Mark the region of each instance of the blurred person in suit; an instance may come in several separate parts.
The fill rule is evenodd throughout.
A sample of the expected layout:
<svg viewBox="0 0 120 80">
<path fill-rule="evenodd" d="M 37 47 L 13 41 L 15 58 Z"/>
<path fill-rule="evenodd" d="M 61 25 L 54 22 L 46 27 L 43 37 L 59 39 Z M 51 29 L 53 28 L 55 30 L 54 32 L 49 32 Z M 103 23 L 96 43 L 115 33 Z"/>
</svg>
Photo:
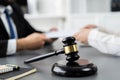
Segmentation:
<svg viewBox="0 0 120 80">
<path fill-rule="evenodd" d="M 90 24 L 91 25 L 88 25 L 83 28 L 78 32 L 75 34 L 74 35 L 74 36 L 76 39 L 78 41 L 85 44 L 88 44 L 93 47 L 99 50 L 100 52 L 113 55 L 118 56 L 120 56 L 120 30 L 119 33 L 117 29 L 114 25 L 113 27 L 117 30 L 112 30 L 110 31 L 106 30 L 109 28 L 104 29 L 106 28 L 101 29 L 97 28 L 98 26 Z"/>
<path fill-rule="evenodd" d="M 51 43 L 55 40 L 51 39 L 49 39 L 44 35 L 42 31 L 38 31 L 33 28 L 24 17 L 24 16 L 21 9 L 20 8 L 16 3 L 15 0 L 0 0 L 0 6 L 2 7 L 0 11 L 0 57 L 6 57 L 8 55 L 12 55 L 16 53 L 17 51 L 26 50 L 33 50 L 38 49 L 44 46 L 46 42 L 47 43 Z"/>
</svg>

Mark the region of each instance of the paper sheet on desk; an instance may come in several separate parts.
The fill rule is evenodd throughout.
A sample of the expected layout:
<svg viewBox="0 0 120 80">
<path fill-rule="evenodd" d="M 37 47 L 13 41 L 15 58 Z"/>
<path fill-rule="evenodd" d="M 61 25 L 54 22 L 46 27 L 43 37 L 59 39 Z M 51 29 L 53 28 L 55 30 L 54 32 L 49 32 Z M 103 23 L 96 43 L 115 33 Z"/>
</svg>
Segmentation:
<svg viewBox="0 0 120 80">
<path fill-rule="evenodd" d="M 49 38 L 61 38 L 71 36 L 73 36 L 75 32 L 71 31 L 63 30 L 64 31 L 60 30 L 62 31 L 50 32 L 45 33 L 46 37 Z"/>
<path fill-rule="evenodd" d="M 78 31 L 69 31 L 71 30 L 67 31 L 65 30 L 63 31 L 51 32 L 46 33 L 44 34 L 48 37 L 46 38 L 62 38 L 70 36 L 72 36 Z M 82 47 L 91 47 L 88 45 L 86 45 L 82 43 L 78 42 L 77 44 L 78 44 Z"/>
</svg>

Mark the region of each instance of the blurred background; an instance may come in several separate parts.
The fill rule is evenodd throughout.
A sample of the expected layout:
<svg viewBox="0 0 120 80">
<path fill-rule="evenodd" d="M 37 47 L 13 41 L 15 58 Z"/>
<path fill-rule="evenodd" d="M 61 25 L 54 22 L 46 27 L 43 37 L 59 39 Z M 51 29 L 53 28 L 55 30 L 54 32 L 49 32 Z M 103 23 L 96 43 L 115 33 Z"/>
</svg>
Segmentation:
<svg viewBox="0 0 120 80">
<path fill-rule="evenodd" d="M 71 29 L 75 31 L 77 31 L 82 27 L 88 24 L 95 24 L 101 26 L 103 26 L 109 28 L 110 26 L 114 26 L 112 25 L 113 23 L 115 27 L 120 25 L 119 20 L 120 22 L 120 0 L 16 0 L 17 2 L 21 7 L 25 15 L 25 17 L 30 23 L 33 27 L 39 30 L 47 31 L 52 27 L 57 27 L 61 30 L 66 29 L 68 30 Z"/>
</svg>

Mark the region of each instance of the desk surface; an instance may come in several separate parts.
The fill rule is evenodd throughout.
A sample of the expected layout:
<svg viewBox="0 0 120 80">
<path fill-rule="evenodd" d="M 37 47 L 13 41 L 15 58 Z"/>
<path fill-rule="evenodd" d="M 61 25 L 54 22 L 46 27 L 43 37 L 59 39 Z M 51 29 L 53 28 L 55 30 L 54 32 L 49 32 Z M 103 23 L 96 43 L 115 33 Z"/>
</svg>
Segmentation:
<svg viewBox="0 0 120 80">
<path fill-rule="evenodd" d="M 17 53 L 15 56 L 11 56 L 4 58 L 0 58 L 0 63 L 3 64 L 9 63 L 13 64 L 17 64 L 23 67 L 29 67 L 31 66 L 36 68 L 39 70 L 36 73 L 29 75 L 20 79 L 21 80 L 120 80 L 120 57 L 113 56 L 109 55 L 106 55 L 101 53 L 95 49 L 90 47 L 85 47 L 83 48 L 79 47 L 79 54 L 81 58 L 84 58 L 89 60 L 96 64 L 98 68 L 98 70 L 97 74 L 92 76 L 79 78 L 75 78 L 61 77 L 57 76 L 53 74 L 52 75 L 51 69 L 52 65 L 57 61 L 64 59 L 65 59 L 65 58 L 64 54 L 56 56 L 51 57 L 43 60 L 32 63 L 28 65 L 23 63 L 26 59 L 34 57 L 40 55 L 45 54 L 49 52 L 51 52 L 55 50 L 58 50 L 62 48 L 62 43 L 61 43 L 58 41 L 57 41 L 52 45 L 46 46 L 46 47 L 36 51 L 25 51 Z"/>
</svg>

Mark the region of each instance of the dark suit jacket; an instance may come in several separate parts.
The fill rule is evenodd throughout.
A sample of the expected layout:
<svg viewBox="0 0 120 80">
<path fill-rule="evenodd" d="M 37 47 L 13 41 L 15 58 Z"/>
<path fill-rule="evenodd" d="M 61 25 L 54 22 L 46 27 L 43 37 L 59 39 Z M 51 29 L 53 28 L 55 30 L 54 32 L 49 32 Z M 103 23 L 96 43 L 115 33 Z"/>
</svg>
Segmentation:
<svg viewBox="0 0 120 80">
<path fill-rule="evenodd" d="M 11 15 L 14 22 L 16 26 L 18 37 L 19 38 L 25 37 L 34 32 L 39 32 L 32 28 L 32 27 L 25 19 L 23 15 L 22 11 L 16 3 L 11 3 L 13 4 L 10 4 L 13 9 L 13 11 L 12 15 Z M 8 34 L 1 19 L 0 20 L 0 57 L 5 57 L 6 55 L 7 46 L 9 38 Z"/>
</svg>

